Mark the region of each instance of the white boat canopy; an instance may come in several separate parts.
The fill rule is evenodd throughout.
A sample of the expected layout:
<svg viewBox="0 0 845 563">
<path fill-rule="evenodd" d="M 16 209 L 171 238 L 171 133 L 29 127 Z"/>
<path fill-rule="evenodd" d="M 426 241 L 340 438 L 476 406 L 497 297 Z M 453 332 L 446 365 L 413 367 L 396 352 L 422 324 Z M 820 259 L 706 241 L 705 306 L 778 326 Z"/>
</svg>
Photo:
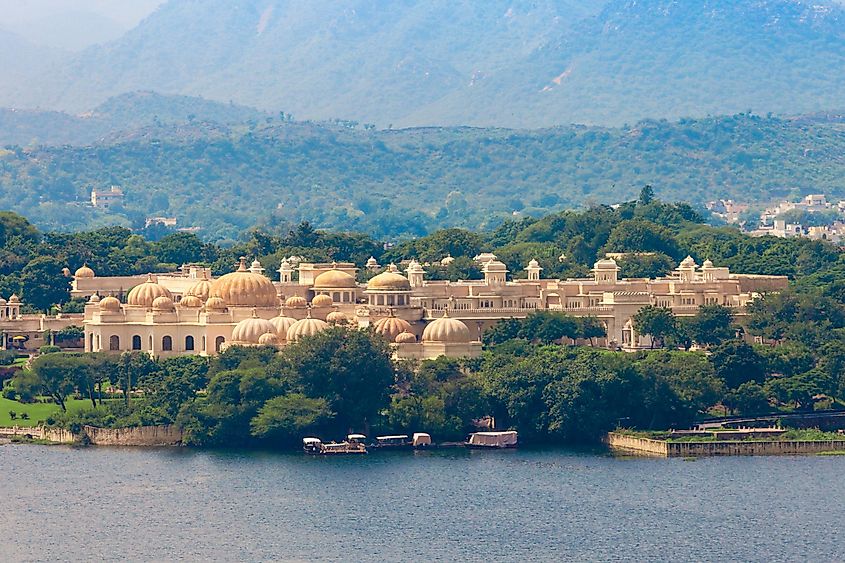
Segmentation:
<svg viewBox="0 0 845 563">
<path fill-rule="evenodd" d="M 360 434 L 349 434 L 347 437 L 348 440 L 361 440 L 366 439 L 366 435 Z"/>
<path fill-rule="evenodd" d="M 303 444 L 317 444 L 322 443 L 320 439 L 315 437 L 305 437 L 307 438 L 303 438 Z"/>
<path fill-rule="evenodd" d="M 375 438 L 378 440 L 387 440 L 406 439 L 406 440 L 410 437 L 407 435 L 390 435 L 388 436 L 379 436 Z"/>
</svg>

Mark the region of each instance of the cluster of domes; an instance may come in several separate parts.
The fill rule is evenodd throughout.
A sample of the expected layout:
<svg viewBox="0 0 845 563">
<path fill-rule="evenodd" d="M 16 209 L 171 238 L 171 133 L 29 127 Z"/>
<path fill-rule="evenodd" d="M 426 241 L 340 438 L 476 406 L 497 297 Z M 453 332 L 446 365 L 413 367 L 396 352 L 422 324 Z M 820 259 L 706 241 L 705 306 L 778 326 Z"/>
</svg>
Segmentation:
<svg viewBox="0 0 845 563">
<path fill-rule="evenodd" d="M 425 327 L 422 337 L 422 342 L 441 343 L 470 343 L 472 339 L 469 329 L 462 321 L 449 317 L 447 312 L 442 318 L 434 320 Z"/>
<path fill-rule="evenodd" d="M 131 306 L 151 308 L 155 300 L 159 297 L 166 297 L 172 301 L 173 296 L 169 290 L 156 282 L 155 277 L 149 274 L 146 281 L 133 288 L 127 296 L 126 303 Z"/>
<path fill-rule="evenodd" d="M 220 277 L 212 283 L 210 290 L 210 297 L 216 297 L 221 299 L 229 306 L 277 307 L 277 296 L 275 287 L 267 276 L 252 272 L 246 268 L 245 261 L 242 257 L 238 270 Z"/>
</svg>

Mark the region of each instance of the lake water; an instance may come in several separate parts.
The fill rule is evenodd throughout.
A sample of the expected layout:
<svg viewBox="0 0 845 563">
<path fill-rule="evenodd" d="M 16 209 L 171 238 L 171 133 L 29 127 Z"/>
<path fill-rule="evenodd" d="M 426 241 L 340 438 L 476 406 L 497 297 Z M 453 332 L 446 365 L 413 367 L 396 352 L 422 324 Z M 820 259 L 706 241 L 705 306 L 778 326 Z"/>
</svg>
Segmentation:
<svg viewBox="0 0 845 563">
<path fill-rule="evenodd" d="M 845 456 L 708 458 L 696 461 L 613 457 L 602 451 L 553 450 L 392 452 L 342 458 L 315 458 L 297 454 L 211 452 L 182 449 L 114 449 L 0 445 L 0 561 L 82 560 L 227 561 L 285 560 L 404 561 L 662 560 L 845 561 Z"/>
</svg>

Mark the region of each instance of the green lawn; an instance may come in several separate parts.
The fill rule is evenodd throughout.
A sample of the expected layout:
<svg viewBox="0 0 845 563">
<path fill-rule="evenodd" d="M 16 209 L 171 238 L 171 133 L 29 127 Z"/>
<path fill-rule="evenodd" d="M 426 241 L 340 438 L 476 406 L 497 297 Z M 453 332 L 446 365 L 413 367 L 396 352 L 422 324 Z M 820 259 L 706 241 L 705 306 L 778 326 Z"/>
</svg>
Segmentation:
<svg viewBox="0 0 845 563">
<path fill-rule="evenodd" d="M 52 403 L 38 403 L 26 404 L 0 397 L 0 427 L 23 426 L 35 426 L 39 421 L 43 421 L 51 414 L 59 411 L 61 407 Z M 68 399 L 66 404 L 69 411 L 75 411 L 91 407 L 91 402 L 88 400 L 82 400 Z M 13 421 L 8 413 L 13 410 L 18 414 L 18 418 Z M 19 416 L 23 413 L 29 413 L 29 420 L 22 420 Z"/>
</svg>

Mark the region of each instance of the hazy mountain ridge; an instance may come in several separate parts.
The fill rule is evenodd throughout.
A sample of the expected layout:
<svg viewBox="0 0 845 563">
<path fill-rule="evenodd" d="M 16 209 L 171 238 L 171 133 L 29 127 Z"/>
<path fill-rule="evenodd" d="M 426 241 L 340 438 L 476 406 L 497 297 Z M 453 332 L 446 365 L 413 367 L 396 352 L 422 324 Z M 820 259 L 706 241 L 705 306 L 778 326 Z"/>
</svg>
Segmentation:
<svg viewBox="0 0 845 563">
<path fill-rule="evenodd" d="M 674 0 L 493 0 L 483 3 L 457 0 L 368 0 L 295 2 L 291 0 L 171 0 L 118 41 L 91 49 L 50 69 L 16 94 L 17 107 L 65 108 L 78 113 L 114 95 L 137 90 L 193 95 L 275 111 L 283 110 L 303 119 L 343 118 L 386 125 L 466 124 L 484 126 L 535 127 L 572 123 L 620 124 L 650 117 L 700 116 L 746 111 L 798 114 L 842 106 L 845 83 L 845 19 L 842 6 L 830 0 L 709 0 L 703 3 Z M 9 92 L 0 92 L 0 102 L 10 98 Z"/>
</svg>

